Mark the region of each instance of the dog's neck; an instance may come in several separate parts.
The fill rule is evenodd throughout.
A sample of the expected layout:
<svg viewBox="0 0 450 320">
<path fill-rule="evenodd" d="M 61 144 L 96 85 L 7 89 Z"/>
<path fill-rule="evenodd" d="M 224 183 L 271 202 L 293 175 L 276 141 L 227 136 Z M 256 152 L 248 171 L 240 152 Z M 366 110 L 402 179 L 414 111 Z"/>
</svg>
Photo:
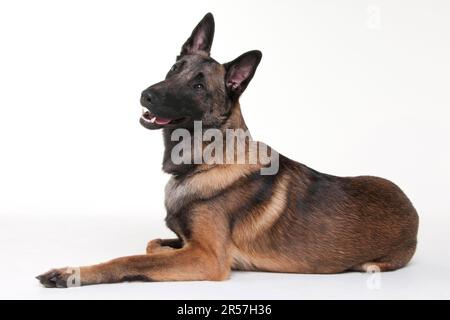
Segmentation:
<svg viewBox="0 0 450 320">
<path fill-rule="evenodd" d="M 199 165 L 194 163 L 193 159 L 188 163 L 177 164 L 173 163 L 171 155 L 172 155 L 172 149 L 182 141 L 172 139 L 172 134 L 176 129 L 163 128 L 163 137 L 165 149 L 163 160 L 163 171 L 176 176 L 184 176 L 195 172 L 199 170 L 204 171 L 211 167 L 215 166 L 215 164 L 208 165 L 204 164 Z M 224 146 L 225 144 L 226 130 L 231 129 L 235 130 L 240 129 L 248 133 L 248 130 L 242 115 L 239 103 L 237 101 L 231 109 L 230 115 L 224 123 L 223 125 L 218 128 L 222 133 L 224 138 Z M 194 130 L 190 128 L 190 145 L 193 145 L 194 139 Z M 208 128 L 203 128 L 202 134 Z"/>
</svg>

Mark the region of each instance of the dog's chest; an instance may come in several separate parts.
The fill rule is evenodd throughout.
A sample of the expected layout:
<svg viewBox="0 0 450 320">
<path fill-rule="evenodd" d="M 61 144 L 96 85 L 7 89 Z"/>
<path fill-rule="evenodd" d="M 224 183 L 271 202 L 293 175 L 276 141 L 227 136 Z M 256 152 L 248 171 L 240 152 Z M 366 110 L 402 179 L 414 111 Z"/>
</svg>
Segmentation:
<svg viewBox="0 0 450 320">
<path fill-rule="evenodd" d="M 192 188 L 190 187 L 189 180 L 185 180 L 179 181 L 175 177 L 171 177 L 167 183 L 165 187 L 165 205 L 168 213 L 176 213 L 192 199 L 194 195 Z"/>
<path fill-rule="evenodd" d="M 172 176 L 167 183 L 165 189 L 165 205 L 167 213 L 166 219 L 166 223 L 169 228 L 183 238 L 190 233 L 188 223 L 189 211 L 191 208 L 190 203 L 198 196 L 193 188 L 189 179 L 184 179 L 180 180 Z"/>
</svg>

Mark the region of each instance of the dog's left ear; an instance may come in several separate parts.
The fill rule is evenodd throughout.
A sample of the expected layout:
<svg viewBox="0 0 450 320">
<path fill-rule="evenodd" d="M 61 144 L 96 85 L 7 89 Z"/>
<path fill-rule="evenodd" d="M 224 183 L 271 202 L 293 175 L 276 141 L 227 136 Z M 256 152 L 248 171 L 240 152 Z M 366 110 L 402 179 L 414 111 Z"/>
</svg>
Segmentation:
<svg viewBox="0 0 450 320">
<path fill-rule="evenodd" d="M 229 94 L 233 98 L 238 98 L 242 94 L 253 77 L 262 57 L 262 53 L 258 50 L 254 50 L 245 53 L 240 56 L 234 60 L 225 64 L 224 65 L 226 71 L 225 80 L 225 84 Z"/>
<path fill-rule="evenodd" d="M 198 24 L 192 32 L 191 36 L 187 40 L 182 47 L 181 52 L 179 57 L 186 54 L 205 53 L 209 56 L 214 36 L 214 32 L 215 26 L 213 15 L 211 13 L 207 13 L 204 17 Z"/>
</svg>

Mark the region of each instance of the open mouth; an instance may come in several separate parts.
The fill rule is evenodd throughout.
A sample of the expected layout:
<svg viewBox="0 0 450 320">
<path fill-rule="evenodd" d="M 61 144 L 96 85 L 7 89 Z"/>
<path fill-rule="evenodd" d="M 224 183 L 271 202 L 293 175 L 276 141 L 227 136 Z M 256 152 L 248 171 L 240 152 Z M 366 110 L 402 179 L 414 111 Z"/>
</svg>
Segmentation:
<svg viewBox="0 0 450 320">
<path fill-rule="evenodd" d="M 170 123 L 171 121 L 171 119 L 161 118 L 163 117 L 158 117 L 150 112 L 147 108 L 142 108 L 142 117 L 144 121 L 153 124 L 166 125 Z"/>
<path fill-rule="evenodd" d="M 146 124 L 152 126 L 162 127 L 162 126 L 178 124 L 184 121 L 187 118 L 183 117 L 175 119 L 170 119 L 157 116 L 154 114 L 148 109 L 144 107 L 142 109 L 142 113 L 141 120 Z"/>
</svg>

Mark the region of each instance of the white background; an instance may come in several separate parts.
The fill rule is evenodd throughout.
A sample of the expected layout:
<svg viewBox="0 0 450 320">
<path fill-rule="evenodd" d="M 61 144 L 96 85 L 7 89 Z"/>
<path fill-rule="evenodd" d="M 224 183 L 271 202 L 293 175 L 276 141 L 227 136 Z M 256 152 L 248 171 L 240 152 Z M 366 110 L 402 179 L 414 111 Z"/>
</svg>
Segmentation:
<svg viewBox="0 0 450 320">
<path fill-rule="evenodd" d="M 16 1 L 0 1 L 0 298 L 291 298 L 450 298 L 449 220 L 450 174 L 450 111 L 450 1 L 360 1 L 106 1 Z M 148 239 L 171 236 L 164 224 L 163 189 L 168 176 L 161 172 L 162 145 L 161 132 L 147 131 L 137 123 L 140 116 L 139 96 L 142 90 L 163 78 L 192 29 L 208 10 L 216 17 L 216 34 L 211 56 L 224 63 L 251 49 L 263 51 L 263 59 L 254 79 L 241 99 L 244 116 L 254 138 L 264 141 L 286 155 L 322 172 L 347 176 L 365 174 L 383 176 L 396 182 L 410 197 L 421 217 L 418 252 L 406 269 L 381 275 L 381 290 L 370 290 L 366 283 L 369 276 L 357 273 L 334 275 L 297 275 L 258 273 L 234 273 L 227 282 L 140 283 L 93 286 L 63 290 L 42 288 L 33 277 L 53 267 L 96 263 L 119 256 L 143 253 Z"/>
</svg>

